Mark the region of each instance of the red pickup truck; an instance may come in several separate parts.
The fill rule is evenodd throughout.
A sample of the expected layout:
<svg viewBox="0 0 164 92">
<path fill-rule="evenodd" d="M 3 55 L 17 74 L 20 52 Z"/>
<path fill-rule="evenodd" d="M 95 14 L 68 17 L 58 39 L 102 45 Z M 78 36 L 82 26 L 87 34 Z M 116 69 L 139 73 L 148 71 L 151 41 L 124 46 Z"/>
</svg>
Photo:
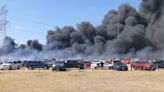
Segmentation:
<svg viewBox="0 0 164 92">
<path fill-rule="evenodd" d="M 132 63 L 131 66 L 134 70 L 144 70 L 155 71 L 156 69 L 156 65 L 152 63 L 150 63 L 147 61 L 136 61 Z"/>
</svg>

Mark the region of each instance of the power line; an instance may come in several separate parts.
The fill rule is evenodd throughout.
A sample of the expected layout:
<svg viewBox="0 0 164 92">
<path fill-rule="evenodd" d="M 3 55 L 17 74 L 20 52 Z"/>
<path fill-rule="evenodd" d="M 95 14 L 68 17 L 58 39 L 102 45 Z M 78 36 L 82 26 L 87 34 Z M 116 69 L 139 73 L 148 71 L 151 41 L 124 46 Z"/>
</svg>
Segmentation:
<svg viewBox="0 0 164 92">
<path fill-rule="evenodd" d="M 12 16 L 14 15 L 8 15 L 8 17 L 14 18 L 15 20 L 15 18 L 21 21 L 26 21 L 27 23 L 27 21 L 34 24 L 38 24 L 51 27 L 55 27 L 57 25 L 54 25 L 46 23 L 39 21 L 31 19 L 29 20 L 28 18 L 28 20 L 22 17 Z"/>
</svg>

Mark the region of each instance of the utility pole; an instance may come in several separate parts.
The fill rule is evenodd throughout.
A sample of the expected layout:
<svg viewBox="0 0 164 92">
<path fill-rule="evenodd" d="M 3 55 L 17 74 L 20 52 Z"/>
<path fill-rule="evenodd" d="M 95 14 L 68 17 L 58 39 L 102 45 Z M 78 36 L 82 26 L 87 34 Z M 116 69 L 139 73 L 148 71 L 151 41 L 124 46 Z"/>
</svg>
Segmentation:
<svg viewBox="0 0 164 92">
<path fill-rule="evenodd" d="M 6 36 L 6 26 L 8 22 L 6 19 L 6 18 L 8 11 L 6 8 L 6 5 L 4 5 L 4 6 L 0 8 L 0 46 L 4 45 L 3 44 L 4 39 Z"/>
</svg>

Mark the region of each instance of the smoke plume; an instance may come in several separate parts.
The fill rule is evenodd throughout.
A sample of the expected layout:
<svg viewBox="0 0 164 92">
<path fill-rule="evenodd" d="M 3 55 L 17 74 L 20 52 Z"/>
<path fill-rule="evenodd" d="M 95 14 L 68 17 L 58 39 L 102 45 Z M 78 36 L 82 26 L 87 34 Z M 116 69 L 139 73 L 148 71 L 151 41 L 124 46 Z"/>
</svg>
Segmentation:
<svg viewBox="0 0 164 92">
<path fill-rule="evenodd" d="M 153 58 L 163 58 L 161 53 L 163 53 L 164 37 L 164 0 L 142 0 L 138 11 L 134 8 L 128 4 L 123 4 L 116 10 L 111 10 L 105 14 L 101 24 L 97 26 L 93 26 L 90 22 L 86 21 L 79 23 L 76 28 L 69 26 L 65 26 L 62 28 L 57 27 L 54 29 L 48 31 L 46 38 L 47 41 L 45 45 L 40 44 L 37 40 L 29 40 L 26 45 L 22 44 L 17 46 L 12 38 L 8 37 L 4 40 L 4 46 L 0 47 L 0 52 L 4 52 L 8 55 L 16 55 L 24 52 L 24 56 L 21 57 L 28 56 L 33 56 L 33 59 L 40 57 L 49 58 L 97 58 L 126 57 L 130 57 Z"/>
</svg>

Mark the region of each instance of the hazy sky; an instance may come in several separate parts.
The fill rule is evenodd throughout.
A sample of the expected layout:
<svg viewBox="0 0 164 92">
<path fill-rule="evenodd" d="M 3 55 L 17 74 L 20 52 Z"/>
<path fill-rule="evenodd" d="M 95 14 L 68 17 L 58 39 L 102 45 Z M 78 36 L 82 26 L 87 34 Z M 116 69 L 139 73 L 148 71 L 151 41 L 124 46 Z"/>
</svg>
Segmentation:
<svg viewBox="0 0 164 92">
<path fill-rule="evenodd" d="M 0 0 L 0 6 L 7 5 L 8 13 L 7 20 L 8 18 L 9 23 L 7 26 L 7 35 L 15 39 L 16 43 L 26 43 L 27 40 L 32 39 L 38 39 L 43 45 L 46 41 L 46 36 L 48 29 L 52 29 L 56 26 L 62 27 L 66 25 L 75 26 L 82 21 L 89 21 L 95 26 L 100 24 L 104 15 L 110 10 L 113 9 L 117 9 L 120 4 L 124 3 L 128 3 L 137 9 L 141 0 Z"/>
</svg>

